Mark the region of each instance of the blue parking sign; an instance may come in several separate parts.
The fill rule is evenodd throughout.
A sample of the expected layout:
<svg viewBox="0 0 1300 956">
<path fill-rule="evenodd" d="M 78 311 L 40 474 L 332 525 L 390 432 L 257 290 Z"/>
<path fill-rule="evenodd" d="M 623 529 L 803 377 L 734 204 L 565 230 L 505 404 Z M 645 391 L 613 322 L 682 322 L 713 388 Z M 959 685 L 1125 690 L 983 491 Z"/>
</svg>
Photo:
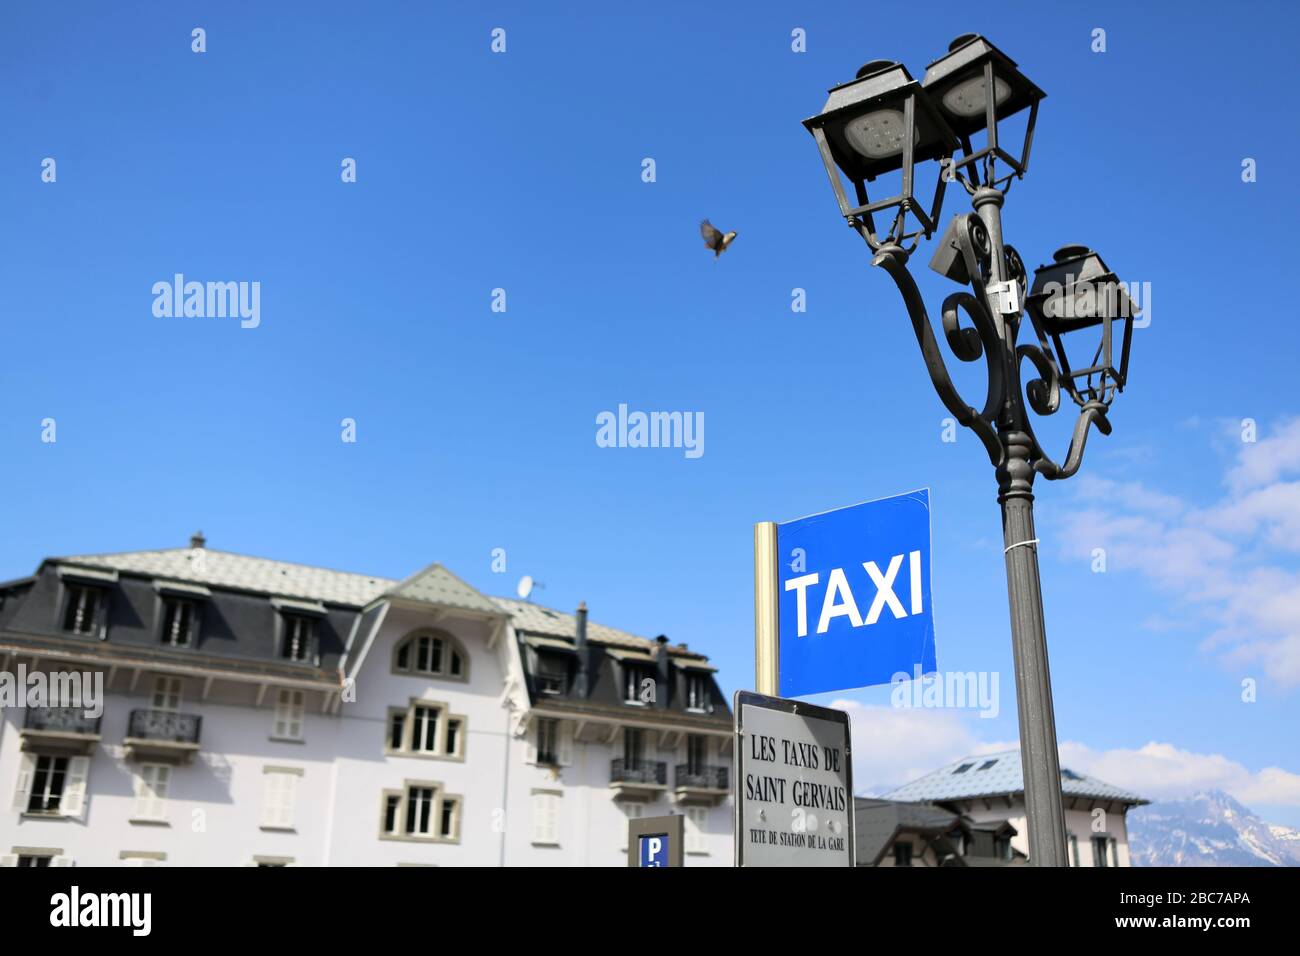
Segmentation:
<svg viewBox="0 0 1300 956">
<path fill-rule="evenodd" d="M 669 863 L 669 836 L 665 833 L 640 836 L 640 867 L 667 867 Z"/>
<path fill-rule="evenodd" d="M 921 675 L 937 671 L 933 613 L 931 601 L 931 526 L 928 488 L 802 518 L 776 525 L 780 696 L 792 697 L 887 683 L 899 672 L 912 676 L 919 665 Z"/>
</svg>

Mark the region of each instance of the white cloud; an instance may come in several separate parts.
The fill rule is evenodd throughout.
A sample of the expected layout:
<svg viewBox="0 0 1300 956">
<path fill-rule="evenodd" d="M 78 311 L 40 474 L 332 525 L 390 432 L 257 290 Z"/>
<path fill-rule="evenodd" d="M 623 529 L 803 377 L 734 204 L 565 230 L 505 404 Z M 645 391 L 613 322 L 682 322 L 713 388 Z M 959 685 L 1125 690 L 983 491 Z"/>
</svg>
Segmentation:
<svg viewBox="0 0 1300 956">
<path fill-rule="evenodd" d="M 1198 753 L 1178 748 L 1175 744 L 1152 741 L 1137 749 L 1117 748 L 1099 751 L 1080 742 L 1065 741 L 1060 744 L 1060 764 L 1152 800 L 1176 799 L 1211 789 L 1223 790 L 1250 808 L 1262 805 L 1300 807 L 1300 775 L 1278 767 L 1267 767 L 1255 772 L 1223 755 Z M 971 713 L 947 709 L 912 709 L 863 704 L 850 700 L 835 700 L 830 706 L 846 711 L 851 719 L 855 791 L 879 794 L 923 776 L 962 757 L 1018 749 L 1018 741 L 980 741 L 972 731 L 979 723 Z"/>
<path fill-rule="evenodd" d="M 1254 443 L 1244 444 L 1237 465 L 1228 473 L 1227 480 L 1229 487 L 1238 492 L 1277 481 L 1284 473 L 1300 471 L 1300 418 L 1290 420 L 1267 437 Z"/>
<path fill-rule="evenodd" d="M 970 712 L 950 709 L 900 708 L 882 705 L 868 705 L 849 700 L 836 700 L 830 705 L 850 714 L 853 755 L 854 790 L 860 793 L 865 791 L 880 792 L 916 779 L 962 756 L 1017 748 L 1018 743 L 985 743 L 978 740 L 971 731 L 971 723 L 980 719 Z"/>
<path fill-rule="evenodd" d="M 1234 501 L 1226 500 L 1206 514 L 1206 524 L 1217 532 L 1227 534 L 1249 534 L 1262 533 L 1270 546 L 1281 550 L 1300 551 L 1300 482 L 1278 482 L 1245 493 Z"/>
<path fill-rule="evenodd" d="M 1186 509 L 1184 502 L 1176 496 L 1165 494 L 1148 488 L 1140 483 L 1124 483 L 1091 474 L 1083 474 L 1078 477 L 1077 495 L 1084 500 L 1108 502 L 1122 495 L 1127 497 L 1126 503 L 1138 510 L 1168 515 L 1177 515 Z"/>
<path fill-rule="evenodd" d="M 1064 553 L 1073 560 L 1091 560 L 1094 548 L 1105 548 L 1108 572 L 1138 572 L 1210 627 L 1202 648 L 1220 653 L 1224 662 L 1249 674 L 1252 667 L 1284 686 L 1300 686 L 1300 572 L 1295 555 L 1300 552 L 1300 481 L 1280 480 L 1293 471 L 1300 471 L 1300 419 L 1293 419 L 1257 443 L 1242 445 L 1225 479 L 1230 492 L 1205 508 L 1136 483 L 1126 484 L 1103 478 L 1081 480 L 1077 494 L 1088 506 L 1065 515 L 1062 539 Z"/>
<path fill-rule="evenodd" d="M 1300 807 L 1300 775 L 1277 767 L 1268 767 L 1255 772 L 1221 754 L 1203 754 L 1179 749 L 1171 744 L 1152 741 L 1138 749 L 1118 749 L 1096 751 L 1081 743 L 1063 742 L 1060 747 L 1061 764 L 1153 800 L 1181 798 L 1205 790 L 1218 789 L 1226 792 L 1248 807 L 1263 805 Z"/>
</svg>

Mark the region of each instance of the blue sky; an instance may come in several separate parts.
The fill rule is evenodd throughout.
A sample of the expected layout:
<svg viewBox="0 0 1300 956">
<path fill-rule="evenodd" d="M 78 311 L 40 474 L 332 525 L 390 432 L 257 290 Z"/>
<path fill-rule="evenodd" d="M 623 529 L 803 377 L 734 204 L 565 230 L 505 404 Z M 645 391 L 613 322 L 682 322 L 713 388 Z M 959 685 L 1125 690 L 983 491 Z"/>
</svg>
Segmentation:
<svg viewBox="0 0 1300 956">
<path fill-rule="evenodd" d="M 0 270 L 7 306 L 0 426 L 8 507 L 0 576 L 27 575 L 44 555 L 181 546 L 200 527 L 214 548 L 398 577 L 437 559 L 486 592 L 507 595 L 525 572 L 546 583 L 537 599 L 568 610 L 585 598 L 597 619 L 646 635 L 664 633 L 714 657 L 727 692 L 753 682 L 751 526 L 925 486 L 932 490 L 939 667 L 1001 673 L 1000 716 L 893 711 L 887 688 L 827 696 L 854 702 L 860 783 L 900 783 L 969 749 L 1016 740 L 1001 534 L 992 472 L 972 434 L 941 442 L 942 416 L 893 285 L 839 218 L 804 120 L 867 59 L 900 58 L 917 77 L 959 32 L 984 32 L 1045 91 L 1029 176 L 1008 195 L 1005 231 L 1032 269 L 1069 241 L 1093 245 L 1123 279 L 1152 283 L 1151 325 L 1136 334 L 1131 387 L 1114 407 L 1112 437 L 1094 436 L 1080 478 L 1037 486 L 1043 581 L 1060 738 L 1068 760 L 1155 797 L 1220 785 L 1275 821 L 1300 825 L 1300 535 L 1300 406 L 1290 385 L 1300 330 L 1289 314 L 1295 208 L 1294 7 L 1251 3 L 1175 15 L 1130 4 L 1001 4 L 974 21 L 968 5 L 935 2 L 923 8 L 827 4 L 657 4 L 617 15 L 599 5 L 484 4 L 463 12 L 426 4 L 95 3 L 10 6 L 3 15 Z M 618 407 L 704 412 L 706 453 L 597 447 L 595 416 Z M 179 272 L 194 280 L 261 282 L 261 323 L 154 317 L 151 287 Z M 741 235 L 717 263 L 696 235 L 703 216 Z M 952 288 L 926 270 L 927 251 L 914 264 L 932 310 Z M 1065 410 L 1041 430 L 1061 455 L 1071 421 Z M 1108 572 L 1092 573 L 1089 554 L 1107 546 Z M 343 157 L 357 160 L 357 183 L 340 182 Z M 357 443 L 340 441 L 340 420 L 357 420 Z M 1259 442 L 1241 442 L 1241 419 L 1255 419 Z M 192 28 L 207 30 L 207 53 L 191 52 Z M 806 289 L 807 313 L 791 312 L 791 289 Z M 791 52 L 792 29 L 807 30 L 807 53 Z M 506 53 L 489 51 L 494 27 L 506 29 Z M 1242 679 L 1257 680 L 1257 702 L 1241 702 Z M 492 549 L 506 548 L 507 572 L 492 573 Z M 57 160 L 57 182 L 41 182 L 43 158 Z M 507 312 L 491 312 L 492 289 L 506 289 Z M 1241 162 L 1256 159 L 1258 182 L 1242 183 Z M 41 442 L 44 418 L 56 419 L 57 442 Z M 1106 30 L 1106 52 L 1091 52 L 1093 29 Z M 656 161 L 657 182 L 640 179 L 645 157 Z M 958 383 L 978 390 L 978 372 L 962 368 Z M 966 204 L 950 190 L 944 220 Z"/>
</svg>

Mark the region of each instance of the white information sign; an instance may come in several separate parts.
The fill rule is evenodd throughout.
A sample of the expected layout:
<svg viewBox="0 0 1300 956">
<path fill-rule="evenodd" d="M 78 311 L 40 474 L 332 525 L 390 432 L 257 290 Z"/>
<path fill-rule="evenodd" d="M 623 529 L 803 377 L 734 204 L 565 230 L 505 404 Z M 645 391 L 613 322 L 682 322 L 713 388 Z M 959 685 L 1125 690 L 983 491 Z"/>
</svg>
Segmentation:
<svg viewBox="0 0 1300 956">
<path fill-rule="evenodd" d="M 854 831 L 849 717 L 846 713 L 797 701 L 737 691 L 734 702 L 736 741 L 735 806 L 736 810 L 735 853 L 737 866 L 854 866 Z"/>
</svg>

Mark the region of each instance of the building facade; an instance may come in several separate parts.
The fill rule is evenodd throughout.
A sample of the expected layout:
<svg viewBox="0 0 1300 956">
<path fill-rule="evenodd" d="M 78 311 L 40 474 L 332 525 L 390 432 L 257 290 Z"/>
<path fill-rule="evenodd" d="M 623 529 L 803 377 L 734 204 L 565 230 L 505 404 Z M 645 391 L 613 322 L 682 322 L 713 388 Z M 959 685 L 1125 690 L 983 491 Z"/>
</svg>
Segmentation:
<svg viewBox="0 0 1300 956">
<path fill-rule="evenodd" d="M 49 697 L 23 696 L 0 713 L 0 865 L 615 865 L 624 865 L 628 818 L 672 813 L 685 815 L 687 865 L 730 865 L 732 853 L 730 807 L 731 717 L 706 657 L 662 638 L 650 640 L 589 621 L 584 607 L 571 616 L 526 602 L 487 597 L 435 563 L 400 582 L 217 551 L 196 535 L 189 548 L 46 559 L 31 577 L 0 585 L 0 673 L 21 696 L 82 680 L 103 688 L 101 714 Z"/>
<path fill-rule="evenodd" d="M 926 804 L 953 813 L 977 829 L 996 831 L 994 839 L 1005 841 L 1006 849 L 1000 853 L 1008 863 L 1029 857 L 1022 766 L 1018 750 L 965 757 L 886 794 L 886 800 L 908 804 Z M 1148 803 L 1144 798 L 1082 773 L 1062 767 L 1061 782 L 1070 866 L 1079 867 L 1131 866 L 1126 816 L 1130 808 Z"/>
<path fill-rule="evenodd" d="M 892 867 L 992 867 L 1025 865 L 1028 857 L 1012 844 L 1018 831 L 1005 820 L 978 821 L 934 804 L 902 802 L 872 798 L 855 798 L 856 862 L 858 866 Z"/>
</svg>

